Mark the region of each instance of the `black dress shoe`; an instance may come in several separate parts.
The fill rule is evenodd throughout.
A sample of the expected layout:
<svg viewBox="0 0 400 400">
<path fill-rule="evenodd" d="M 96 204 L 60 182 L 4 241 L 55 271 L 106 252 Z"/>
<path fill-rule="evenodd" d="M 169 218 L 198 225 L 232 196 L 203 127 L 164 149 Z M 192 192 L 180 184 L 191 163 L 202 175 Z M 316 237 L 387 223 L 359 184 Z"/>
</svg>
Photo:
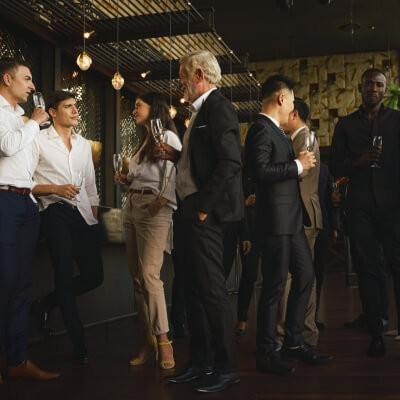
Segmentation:
<svg viewBox="0 0 400 400">
<path fill-rule="evenodd" d="M 385 345 L 382 336 L 378 335 L 379 336 L 374 336 L 371 341 L 370 344 L 369 348 L 367 352 L 367 355 L 371 357 L 384 357 L 386 353 Z"/>
<path fill-rule="evenodd" d="M 300 347 L 294 348 L 283 347 L 281 351 L 282 358 L 286 360 L 291 360 L 296 359 L 312 365 L 321 364 L 325 363 L 333 359 L 333 357 L 329 355 L 325 355 L 321 356 L 315 353 L 309 346 L 305 345 L 301 345 Z"/>
<path fill-rule="evenodd" d="M 239 376 L 238 376 L 237 372 L 229 373 L 223 373 L 215 372 L 206 377 L 205 382 L 200 386 L 194 389 L 194 390 L 198 392 L 205 393 L 219 392 L 228 388 L 234 384 L 239 382 L 240 380 Z"/>
<path fill-rule="evenodd" d="M 186 383 L 203 377 L 203 376 L 212 374 L 213 370 L 211 367 L 200 367 L 191 365 L 187 365 L 180 373 L 173 375 L 168 376 L 165 378 L 168 382 L 175 383 Z"/>
<path fill-rule="evenodd" d="M 367 329 L 366 319 L 364 314 L 360 314 L 355 320 L 349 322 L 345 322 L 344 324 L 344 328 L 348 329 L 361 330 L 363 330 L 362 331 Z"/>
<path fill-rule="evenodd" d="M 39 300 L 34 301 L 31 305 L 30 311 L 33 316 L 37 322 L 40 330 L 43 335 L 48 336 L 50 336 L 54 333 L 48 325 L 49 317 L 49 311 L 47 307 L 42 301 L 42 299 L 37 299 Z"/>
<path fill-rule="evenodd" d="M 256 369 L 261 372 L 265 372 L 280 375 L 286 375 L 291 373 L 295 371 L 295 369 L 286 365 L 282 360 L 279 352 L 274 351 L 264 356 L 257 354 L 256 359 Z"/>
</svg>

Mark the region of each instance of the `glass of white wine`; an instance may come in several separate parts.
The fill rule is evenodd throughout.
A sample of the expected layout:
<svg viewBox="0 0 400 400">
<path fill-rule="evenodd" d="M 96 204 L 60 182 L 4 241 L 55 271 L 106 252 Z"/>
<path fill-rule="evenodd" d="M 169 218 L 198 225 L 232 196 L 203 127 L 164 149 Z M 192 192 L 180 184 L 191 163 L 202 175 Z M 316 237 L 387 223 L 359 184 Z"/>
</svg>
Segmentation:
<svg viewBox="0 0 400 400">
<path fill-rule="evenodd" d="M 373 142 L 372 144 L 373 146 L 379 148 L 382 152 L 382 136 L 374 136 L 373 138 Z M 379 164 L 376 162 L 375 162 L 369 167 L 374 168 L 381 168 Z"/>
<path fill-rule="evenodd" d="M 310 131 L 310 134 L 307 136 L 306 137 L 305 143 L 306 147 L 306 151 L 308 152 L 312 152 L 315 144 L 316 136 L 314 131 Z"/>
<path fill-rule="evenodd" d="M 120 153 L 117 153 L 113 154 L 113 163 L 114 173 L 117 174 L 121 174 L 123 166 L 123 162 L 122 157 Z"/>
<path fill-rule="evenodd" d="M 33 95 L 33 100 L 34 106 L 35 108 L 39 108 L 45 111 L 45 103 L 43 95 L 41 92 L 34 92 Z M 45 121 L 39 126 L 43 127 L 47 127 L 52 123 L 49 121 Z"/>
<path fill-rule="evenodd" d="M 78 188 L 81 189 L 84 179 L 83 174 L 79 171 L 75 173 L 73 179 L 73 185 Z M 73 200 L 77 202 L 79 202 L 79 194 L 77 194 Z"/>
<path fill-rule="evenodd" d="M 150 125 L 152 134 L 157 144 L 163 142 L 165 132 L 160 118 L 158 118 L 150 120 Z M 160 154 L 164 154 L 163 150 L 158 153 Z"/>
</svg>

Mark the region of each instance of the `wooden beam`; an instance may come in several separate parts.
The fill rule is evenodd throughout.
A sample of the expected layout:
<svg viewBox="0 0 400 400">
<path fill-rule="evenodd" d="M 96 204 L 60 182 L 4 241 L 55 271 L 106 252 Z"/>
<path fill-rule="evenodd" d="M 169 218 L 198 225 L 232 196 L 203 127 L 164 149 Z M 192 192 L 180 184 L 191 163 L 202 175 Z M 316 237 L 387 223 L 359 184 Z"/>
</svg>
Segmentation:
<svg viewBox="0 0 400 400">
<path fill-rule="evenodd" d="M 175 15 L 184 16 L 183 12 L 174 12 L 172 13 L 164 13 L 153 15 L 145 15 L 125 17 L 120 18 L 120 26 L 130 26 L 127 28 L 120 28 L 119 33 L 119 39 L 121 42 L 129 40 L 134 40 L 163 37 L 170 35 L 170 28 L 169 19 L 171 14 L 172 20 L 176 19 Z M 104 20 L 87 22 L 87 31 L 95 30 L 92 37 L 86 42 L 91 45 L 105 43 L 116 42 L 116 30 L 104 29 Z M 190 34 L 209 32 L 214 31 L 214 12 L 213 8 L 205 8 L 197 11 L 203 16 L 203 21 L 193 22 L 190 23 Z M 82 44 L 82 33 L 61 39 L 59 45 L 63 47 L 74 47 Z M 174 36 L 187 34 L 188 28 L 187 21 L 172 23 L 172 35 Z M 165 21 L 160 24 L 160 20 Z M 114 17 L 113 22 L 117 20 Z"/>
</svg>

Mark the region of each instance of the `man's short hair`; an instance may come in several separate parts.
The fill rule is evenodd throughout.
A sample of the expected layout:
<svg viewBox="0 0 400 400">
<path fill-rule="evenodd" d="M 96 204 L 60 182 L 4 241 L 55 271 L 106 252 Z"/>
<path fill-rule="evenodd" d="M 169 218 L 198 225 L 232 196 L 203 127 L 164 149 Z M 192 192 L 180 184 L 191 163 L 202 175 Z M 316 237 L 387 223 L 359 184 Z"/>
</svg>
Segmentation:
<svg viewBox="0 0 400 400">
<path fill-rule="evenodd" d="M 301 120 L 305 123 L 309 117 L 310 111 L 309 107 L 304 100 L 300 99 L 302 98 L 295 97 L 294 102 L 294 110 L 297 110 L 299 116 Z"/>
<path fill-rule="evenodd" d="M 1 58 L 0 61 L 0 83 L 4 82 L 3 81 L 3 76 L 8 73 L 9 74 L 14 77 L 14 73 L 15 73 L 19 66 L 24 66 L 30 69 L 30 65 L 24 61 L 19 59 L 10 57 L 5 57 L 7 58 Z"/>
<path fill-rule="evenodd" d="M 372 73 L 378 73 L 384 76 L 386 80 L 386 76 L 385 74 L 381 69 L 375 68 L 370 68 L 363 72 L 363 73 L 361 77 L 361 82 L 362 82 L 366 75 Z"/>
<path fill-rule="evenodd" d="M 268 98 L 275 93 L 276 93 L 283 89 L 293 90 L 295 85 L 294 81 L 290 78 L 286 76 L 280 74 L 276 74 L 267 78 L 266 81 L 262 84 L 261 91 L 262 98 L 263 100 Z"/>
<path fill-rule="evenodd" d="M 76 95 L 75 93 L 67 91 L 58 90 L 58 91 L 49 92 L 45 97 L 46 97 L 46 111 L 47 111 L 51 108 L 55 110 L 56 110 L 59 104 L 63 101 L 71 98 L 75 99 Z"/>
<path fill-rule="evenodd" d="M 204 70 L 205 77 L 208 83 L 217 85 L 221 80 L 221 69 L 216 58 L 213 53 L 207 50 L 199 50 L 184 56 L 180 59 L 180 63 L 188 75 L 188 76 L 192 76 L 197 68 Z"/>
</svg>

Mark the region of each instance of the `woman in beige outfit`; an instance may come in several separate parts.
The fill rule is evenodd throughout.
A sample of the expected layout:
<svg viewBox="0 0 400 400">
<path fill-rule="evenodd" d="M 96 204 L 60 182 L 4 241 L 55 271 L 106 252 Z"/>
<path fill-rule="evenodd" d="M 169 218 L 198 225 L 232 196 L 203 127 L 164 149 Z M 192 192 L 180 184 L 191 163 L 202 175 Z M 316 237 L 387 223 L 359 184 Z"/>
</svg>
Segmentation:
<svg viewBox="0 0 400 400">
<path fill-rule="evenodd" d="M 174 367 L 173 349 L 167 335 L 169 328 L 163 283 L 160 278 L 160 272 L 163 262 L 163 255 L 167 242 L 172 221 L 172 212 L 176 208 L 175 185 L 175 168 L 172 162 L 155 158 L 153 152 L 156 143 L 151 130 L 150 121 L 159 118 L 164 129 L 163 141 L 177 149 L 181 150 L 181 144 L 176 133 L 175 125 L 169 115 L 168 106 L 162 95 L 154 92 L 150 92 L 137 97 L 133 113 L 137 124 L 143 126 L 146 132 L 140 143 L 136 152 L 130 161 L 128 175 L 120 174 L 115 175 L 116 181 L 129 185 L 129 194 L 123 210 L 123 221 L 126 239 L 126 245 L 129 269 L 133 280 L 136 305 L 143 334 L 143 339 L 137 355 L 130 361 L 130 365 L 140 365 L 144 363 L 154 354 L 160 356 L 160 368 L 169 369 Z"/>
</svg>

